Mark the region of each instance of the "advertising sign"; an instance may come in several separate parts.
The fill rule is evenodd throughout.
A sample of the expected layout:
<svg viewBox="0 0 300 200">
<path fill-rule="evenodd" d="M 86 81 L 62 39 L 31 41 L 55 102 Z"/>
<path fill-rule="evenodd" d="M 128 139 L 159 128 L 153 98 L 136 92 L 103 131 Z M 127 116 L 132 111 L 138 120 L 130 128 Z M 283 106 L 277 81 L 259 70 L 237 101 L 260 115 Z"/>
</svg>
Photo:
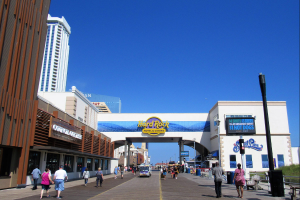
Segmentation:
<svg viewBox="0 0 300 200">
<path fill-rule="evenodd" d="M 154 136 L 165 133 L 166 132 L 166 128 L 169 128 L 169 123 L 168 121 L 164 122 L 159 118 L 157 117 L 150 117 L 146 122 L 142 121 L 139 121 L 138 123 L 138 127 L 141 128 L 142 128 L 142 132 L 150 135 Z"/>
<path fill-rule="evenodd" d="M 250 138 L 250 139 L 244 142 L 244 148 L 247 148 L 252 149 L 258 151 L 262 151 L 263 149 L 263 145 L 261 144 L 257 144 L 255 140 L 252 138 Z M 240 151 L 240 147 L 239 140 L 238 140 L 233 144 L 234 146 L 233 151 L 236 153 Z"/>
<path fill-rule="evenodd" d="M 255 125 L 255 119 L 252 117 L 246 117 L 242 118 L 242 117 L 240 118 L 226 118 L 226 134 L 229 135 L 252 135 L 256 134 Z"/>
<path fill-rule="evenodd" d="M 80 129 L 68 124 L 68 123 L 61 121 L 58 119 L 51 117 L 50 120 L 49 137 L 61 140 L 68 142 L 77 144 L 81 144 L 82 140 L 81 130 Z"/>
<path fill-rule="evenodd" d="M 179 156 L 184 157 L 189 157 L 189 151 L 181 151 L 181 155 Z"/>
</svg>

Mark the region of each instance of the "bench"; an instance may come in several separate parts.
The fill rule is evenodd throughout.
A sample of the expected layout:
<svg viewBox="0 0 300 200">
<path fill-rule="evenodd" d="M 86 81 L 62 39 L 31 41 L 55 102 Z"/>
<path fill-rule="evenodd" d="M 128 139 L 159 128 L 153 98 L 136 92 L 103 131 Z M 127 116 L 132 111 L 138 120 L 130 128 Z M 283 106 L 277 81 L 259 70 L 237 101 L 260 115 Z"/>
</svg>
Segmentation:
<svg viewBox="0 0 300 200">
<path fill-rule="evenodd" d="M 291 195 L 291 200 L 296 200 L 297 198 L 297 190 L 300 190 L 300 186 L 299 185 L 295 186 L 296 185 L 290 185 L 290 190 L 289 194 Z"/>
<path fill-rule="evenodd" d="M 248 188 L 253 188 L 251 189 L 256 190 L 258 189 L 258 184 L 260 180 L 260 176 L 256 175 L 252 176 L 250 180 L 246 180 L 247 191 L 248 190 L 250 189 Z"/>
</svg>

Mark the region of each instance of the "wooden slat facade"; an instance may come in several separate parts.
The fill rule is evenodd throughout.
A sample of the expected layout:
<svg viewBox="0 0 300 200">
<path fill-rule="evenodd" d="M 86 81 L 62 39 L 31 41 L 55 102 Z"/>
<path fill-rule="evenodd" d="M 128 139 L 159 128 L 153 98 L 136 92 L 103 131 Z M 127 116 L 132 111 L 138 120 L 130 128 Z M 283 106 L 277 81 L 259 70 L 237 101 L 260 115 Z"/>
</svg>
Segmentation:
<svg viewBox="0 0 300 200">
<path fill-rule="evenodd" d="M 39 82 L 47 30 L 47 17 L 50 5 L 50 1 L 36 0 L 0 0 L 0 107 L 0 145 L 13 147 L 16 152 L 17 157 L 13 159 L 18 160 L 17 165 L 12 165 L 10 170 L 12 174 L 11 179 L 7 179 L 10 183 L 7 185 L 0 181 L 0 188 L 14 187 L 25 184 L 26 180 L 29 150 L 33 139 L 35 124 L 35 115 L 37 112 L 37 89 Z M 13 160 L 11 163 L 15 163 Z"/>
<path fill-rule="evenodd" d="M 34 139 L 33 146 L 48 146 L 57 147 L 65 149 L 69 149 L 74 150 L 80 152 L 88 153 L 96 155 L 109 157 L 114 158 L 113 150 L 114 152 L 114 144 L 110 142 L 112 140 L 96 130 L 94 130 L 87 126 L 82 126 L 81 128 L 74 126 L 80 130 L 83 136 L 82 139 L 82 144 L 78 145 L 78 144 L 71 143 L 61 140 L 49 137 L 50 119 L 51 117 L 56 118 L 65 123 L 72 125 L 79 120 L 74 119 L 67 121 L 64 119 L 58 117 L 62 111 L 53 111 L 52 114 L 38 107 L 36 118 L 35 136 Z M 40 105 L 44 103 L 39 99 Z M 47 107 L 51 106 L 50 103 Z"/>
</svg>

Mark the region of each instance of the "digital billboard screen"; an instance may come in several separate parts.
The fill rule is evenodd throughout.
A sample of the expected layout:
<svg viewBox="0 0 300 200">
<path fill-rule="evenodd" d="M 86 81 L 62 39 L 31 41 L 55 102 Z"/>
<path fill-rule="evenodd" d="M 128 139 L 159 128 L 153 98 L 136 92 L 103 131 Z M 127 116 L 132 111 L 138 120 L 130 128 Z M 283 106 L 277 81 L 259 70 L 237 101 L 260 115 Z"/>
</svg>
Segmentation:
<svg viewBox="0 0 300 200">
<path fill-rule="evenodd" d="M 252 135 L 256 134 L 255 123 L 255 118 L 251 117 L 241 117 L 239 118 L 226 118 L 226 134 L 229 135 Z"/>
</svg>

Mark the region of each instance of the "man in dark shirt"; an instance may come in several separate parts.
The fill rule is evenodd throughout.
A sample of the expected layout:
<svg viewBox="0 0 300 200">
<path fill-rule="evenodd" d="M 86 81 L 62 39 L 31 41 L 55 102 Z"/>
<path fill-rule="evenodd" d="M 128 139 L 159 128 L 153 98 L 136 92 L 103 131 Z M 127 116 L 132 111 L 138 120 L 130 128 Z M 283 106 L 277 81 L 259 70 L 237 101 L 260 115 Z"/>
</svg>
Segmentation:
<svg viewBox="0 0 300 200">
<path fill-rule="evenodd" d="M 221 186 L 223 177 L 222 176 L 224 173 L 223 169 L 220 166 L 219 168 L 219 164 L 217 161 L 216 166 L 217 167 L 214 167 L 212 171 L 212 175 L 214 175 L 215 189 L 215 191 L 218 199 L 219 198 L 222 196 L 221 191 Z"/>
<path fill-rule="evenodd" d="M 121 179 L 123 179 L 124 167 L 122 164 L 120 168 L 121 174 Z"/>
</svg>

